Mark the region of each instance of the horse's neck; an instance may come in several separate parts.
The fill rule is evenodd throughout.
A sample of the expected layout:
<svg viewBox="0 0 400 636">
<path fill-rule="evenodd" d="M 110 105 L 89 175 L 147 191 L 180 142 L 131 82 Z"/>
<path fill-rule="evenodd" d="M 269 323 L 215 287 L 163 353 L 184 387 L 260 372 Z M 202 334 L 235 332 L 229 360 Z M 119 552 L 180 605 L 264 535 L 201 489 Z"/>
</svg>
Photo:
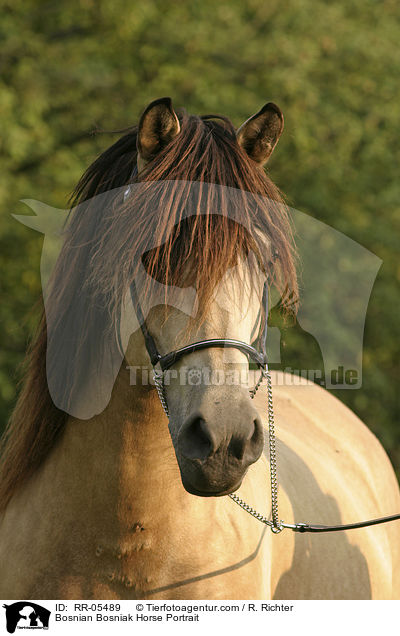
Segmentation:
<svg viewBox="0 0 400 636">
<path fill-rule="evenodd" d="M 62 436 L 41 467 L 9 505 L 2 538 L 6 553 L 22 555 L 18 567 L 34 590 L 44 562 L 50 563 L 52 574 L 36 594 L 56 594 L 58 598 L 119 598 L 135 580 L 135 594 L 144 594 L 141 590 L 160 589 L 161 599 L 180 592 L 190 598 L 207 598 L 209 581 L 217 580 L 217 598 L 243 598 L 246 593 L 252 598 L 269 575 L 265 567 L 260 569 L 257 558 L 264 530 L 227 498 L 201 498 L 190 495 L 183 488 L 166 418 L 154 389 L 130 385 L 129 373 L 123 365 L 115 383 L 110 403 L 101 414 L 87 421 L 69 418 Z M 254 479 L 248 479 L 242 494 L 264 514 L 268 514 L 265 492 Z M 22 553 L 15 550 L 16 542 L 29 547 Z M 261 466 L 262 482 L 265 486 L 265 467 Z M 15 598 L 23 597 L 23 590 L 18 587 Z M 186 578 L 194 587 L 182 585 Z M 242 564 L 248 564 L 248 568 L 243 575 Z M 228 579 L 220 576 L 226 570 Z M 249 579 L 254 587 L 249 591 Z M 266 586 L 262 598 L 268 594 Z M 15 557 L 11 565 L 15 570 Z"/>
<path fill-rule="evenodd" d="M 154 508 L 166 504 L 166 499 L 170 498 L 172 505 L 176 504 L 183 492 L 167 422 L 155 390 L 148 387 L 130 386 L 128 371 L 123 364 L 116 380 L 109 405 L 102 413 L 86 421 L 70 418 L 66 423 L 62 438 L 36 477 L 40 487 L 32 483 L 32 494 L 44 498 L 39 504 L 49 505 L 53 512 L 57 509 L 63 520 L 84 520 L 90 528 L 102 526 L 102 533 L 113 535 L 138 524 L 145 524 L 154 514 Z M 26 493 L 29 502 L 31 493 Z"/>
</svg>

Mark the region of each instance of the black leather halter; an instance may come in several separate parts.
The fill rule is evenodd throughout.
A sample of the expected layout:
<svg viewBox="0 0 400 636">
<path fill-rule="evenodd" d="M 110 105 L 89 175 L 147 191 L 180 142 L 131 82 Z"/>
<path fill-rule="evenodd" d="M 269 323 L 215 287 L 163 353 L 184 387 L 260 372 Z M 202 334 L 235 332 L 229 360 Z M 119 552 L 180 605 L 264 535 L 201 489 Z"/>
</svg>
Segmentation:
<svg viewBox="0 0 400 636">
<path fill-rule="evenodd" d="M 131 282 L 130 291 L 133 304 L 144 338 L 147 351 L 149 355 L 153 367 L 157 367 L 164 371 L 168 370 L 184 356 L 191 353 L 208 348 L 236 348 L 253 360 L 261 369 L 267 369 L 266 343 L 267 335 L 268 301 L 268 285 L 266 281 L 264 285 L 262 304 L 265 313 L 264 324 L 260 338 L 261 351 L 259 351 L 251 345 L 244 342 L 233 339 L 226 338 L 202 340 L 188 345 L 163 355 L 159 353 L 154 339 L 148 330 L 139 300 L 135 282 Z"/>
</svg>

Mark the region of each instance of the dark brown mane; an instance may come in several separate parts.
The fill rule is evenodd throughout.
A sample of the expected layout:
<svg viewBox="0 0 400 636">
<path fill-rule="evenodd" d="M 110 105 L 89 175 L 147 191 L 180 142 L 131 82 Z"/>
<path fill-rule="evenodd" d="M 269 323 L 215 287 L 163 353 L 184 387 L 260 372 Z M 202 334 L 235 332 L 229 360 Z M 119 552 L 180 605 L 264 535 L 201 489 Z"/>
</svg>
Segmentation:
<svg viewBox="0 0 400 636">
<path fill-rule="evenodd" d="M 193 116 L 178 111 L 181 133 L 150 162 L 134 181 L 131 194 L 124 203 L 117 195 L 112 206 L 99 203 L 99 195 L 113 191 L 130 182 L 137 159 L 136 147 L 137 127 L 133 128 L 97 158 L 78 183 L 71 200 L 73 211 L 65 232 L 65 242 L 53 274 L 53 313 L 56 317 L 53 337 L 63 356 L 69 356 L 69 345 L 63 342 L 63 328 L 75 319 L 77 302 L 89 325 L 96 323 L 105 329 L 115 324 L 119 307 L 133 277 L 138 255 L 143 256 L 147 271 L 151 276 L 170 284 L 181 283 L 190 262 L 192 281 L 199 295 L 201 310 L 199 320 L 206 314 L 214 285 L 240 256 L 254 252 L 285 300 L 297 291 L 290 223 L 278 189 L 237 143 L 234 127 L 227 118 L 214 116 Z M 68 416 L 54 405 L 49 393 L 46 369 L 46 351 L 48 344 L 44 316 L 37 337 L 28 354 L 24 385 L 2 444 L 2 464 L 0 470 L 0 509 L 5 507 L 15 491 L 39 466 L 53 446 Z M 185 207 L 193 183 L 197 184 L 198 202 L 195 214 L 185 219 Z M 265 240 L 279 256 L 274 266 L 270 254 L 265 257 Z M 82 332 L 76 345 L 79 350 L 87 340 L 87 333 Z M 237 222 L 232 211 L 236 207 L 244 223 Z M 81 294 L 82 272 L 85 280 L 85 294 Z M 258 196 L 255 203 L 249 201 L 248 193 Z M 206 184 L 228 187 L 219 190 Z M 79 381 L 80 369 L 76 369 L 75 380 Z"/>
</svg>

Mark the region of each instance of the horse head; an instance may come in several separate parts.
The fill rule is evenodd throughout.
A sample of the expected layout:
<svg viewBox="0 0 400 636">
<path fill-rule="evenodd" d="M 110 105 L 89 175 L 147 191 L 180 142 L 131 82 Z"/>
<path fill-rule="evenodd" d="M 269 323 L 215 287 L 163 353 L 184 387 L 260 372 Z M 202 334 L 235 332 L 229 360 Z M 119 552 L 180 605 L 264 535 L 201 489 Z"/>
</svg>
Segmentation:
<svg viewBox="0 0 400 636">
<path fill-rule="evenodd" d="M 167 384 L 165 390 L 169 411 L 169 428 L 184 488 L 190 493 L 202 496 L 220 496 L 234 491 L 239 487 L 249 466 L 258 460 L 263 448 L 263 427 L 259 416 L 252 403 L 248 385 L 248 359 L 243 352 L 235 348 L 208 348 L 193 352 L 177 361 L 166 375 Z M 179 348 L 190 342 L 227 338 L 250 344 L 258 333 L 261 315 L 260 308 L 266 274 L 254 251 L 243 255 L 238 244 L 238 252 L 224 268 L 219 264 L 221 274 L 209 282 L 206 311 L 202 311 L 202 292 L 195 296 L 200 310 L 194 315 L 180 310 L 178 301 L 168 302 L 168 309 L 155 303 L 149 288 L 141 294 L 141 303 L 145 308 L 144 315 L 145 327 L 156 343 L 159 351 L 166 353 Z M 137 142 L 138 153 L 137 166 L 139 176 L 181 133 L 181 126 L 168 98 L 154 101 L 147 107 L 139 123 Z M 260 170 L 269 157 L 278 140 L 283 128 L 283 116 L 274 104 L 267 104 L 263 109 L 244 123 L 237 132 L 234 142 L 247 157 L 253 170 Z M 200 283 L 196 254 L 189 254 L 181 271 L 182 299 L 205 281 L 206 275 Z M 216 187 L 208 183 L 196 200 L 195 210 L 202 195 L 208 202 L 215 194 Z M 137 364 L 137 339 L 134 349 L 127 348 L 125 357 L 131 365 Z M 271 243 L 265 235 L 261 240 L 264 249 L 270 259 Z M 208 244 L 210 262 L 216 257 L 212 250 L 218 245 L 212 241 Z M 175 229 L 177 242 L 181 241 L 181 251 L 186 249 L 181 237 L 183 232 Z M 228 205 L 230 220 L 236 224 L 241 223 Z M 257 227 L 246 227 L 247 233 L 257 232 Z M 191 218 L 186 209 L 186 218 L 180 220 L 181 224 Z M 151 272 L 155 269 L 148 264 L 149 259 L 143 259 Z M 225 161 L 228 167 L 232 158 L 227 155 Z M 235 240 L 227 234 L 224 240 Z M 139 290 L 146 287 L 139 281 Z M 214 232 L 219 231 L 218 220 Z"/>
</svg>

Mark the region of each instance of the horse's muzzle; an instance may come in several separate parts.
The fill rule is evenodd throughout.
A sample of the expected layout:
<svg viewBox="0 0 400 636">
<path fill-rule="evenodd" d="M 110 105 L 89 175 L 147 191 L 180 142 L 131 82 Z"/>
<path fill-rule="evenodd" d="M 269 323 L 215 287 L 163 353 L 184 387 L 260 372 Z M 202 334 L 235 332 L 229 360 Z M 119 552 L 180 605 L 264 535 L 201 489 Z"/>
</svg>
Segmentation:
<svg viewBox="0 0 400 636">
<path fill-rule="evenodd" d="M 249 466 L 258 460 L 262 452 L 263 446 L 263 425 L 253 406 L 241 409 L 240 418 L 234 418 L 224 421 L 207 418 L 201 413 L 196 413 L 189 416 L 184 423 L 178 436 L 177 456 L 184 486 L 188 492 L 201 496 L 221 496 L 237 490 Z"/>
</svg>

